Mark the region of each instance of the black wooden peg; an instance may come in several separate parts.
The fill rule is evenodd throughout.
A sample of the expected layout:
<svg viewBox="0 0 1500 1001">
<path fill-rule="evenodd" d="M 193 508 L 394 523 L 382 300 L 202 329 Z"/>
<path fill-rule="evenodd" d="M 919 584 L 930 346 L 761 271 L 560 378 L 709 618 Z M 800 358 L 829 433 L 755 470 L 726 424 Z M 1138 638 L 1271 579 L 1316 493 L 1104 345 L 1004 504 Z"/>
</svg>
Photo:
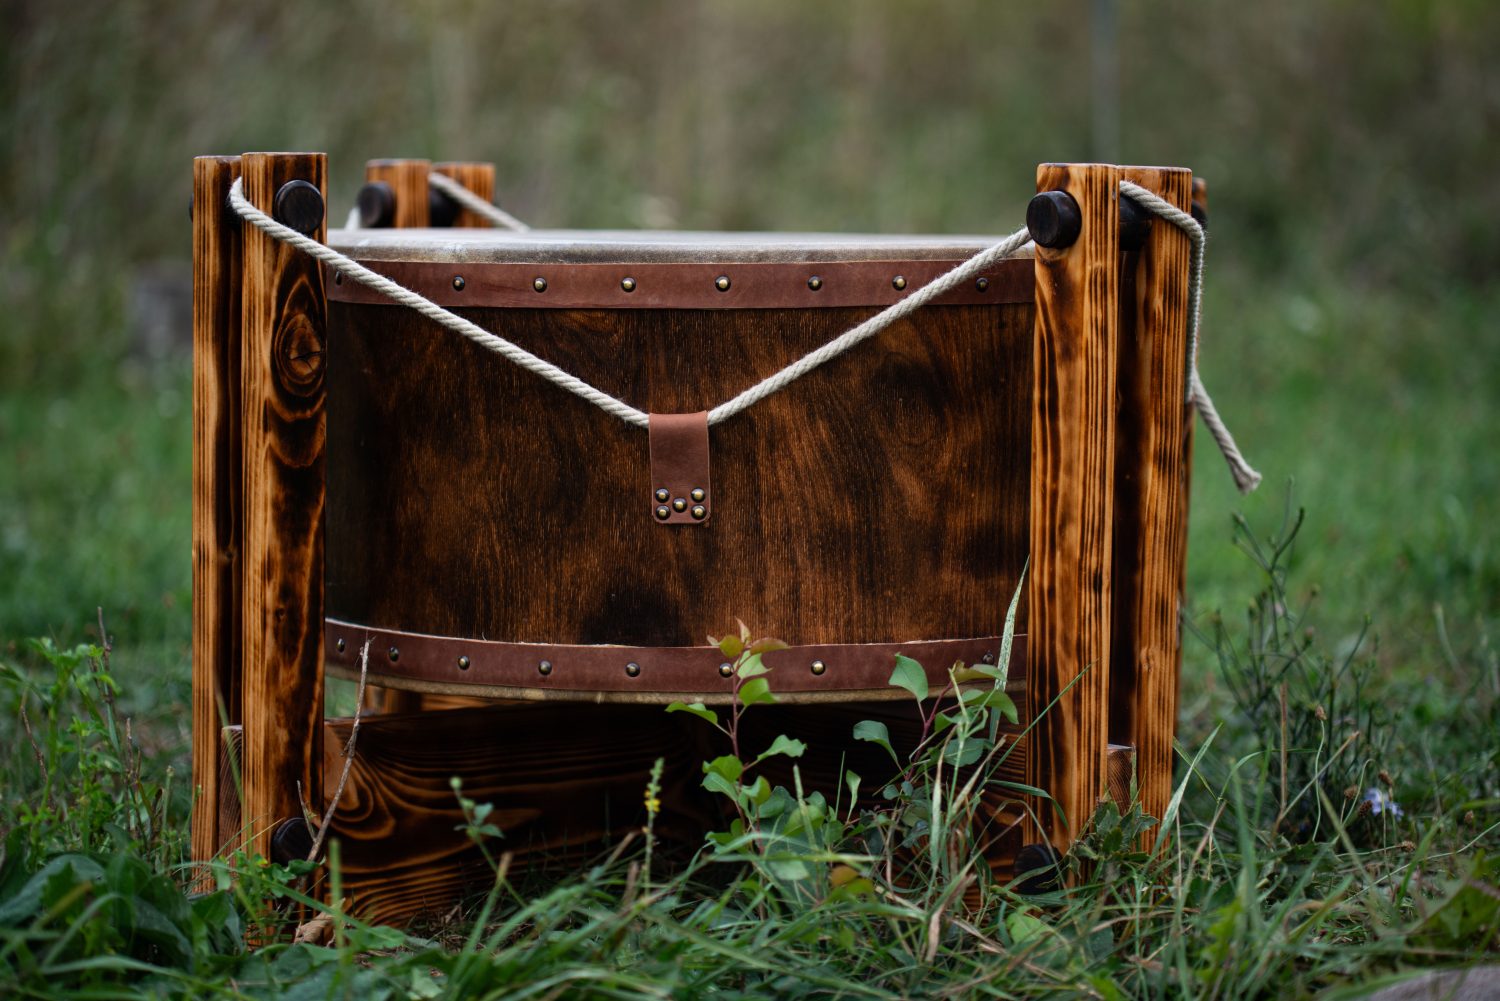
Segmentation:
<svg viewBox="0 0 1500 1001">
<path fill-rule="evenodd" d="M 382 181 L 372 181 L 363 185 L 358 192 L 356 202 L 361 228 L 388 228 L 394 224 L 396 207 L 394 190 L 389 183 Z"/>
<path fill-rule="evenodd" d="M 1119 237 L 1122 250 L 1131 251 L 1140 249 L 1144 244 L 1149 234 L 1152 221 L 1152 214 L 1133 199 L 1122 194 L 1119 200 Z"/>
<path fill-rule="evenodd" d="M 272 215 L 275 220 L 305 235 L 315 232 L 323 222 L 325 209 L 322 193 L 316 186 L 307 181 L 298 179 L 287 182 L 278 191 L 274 199 Z"/>
<path fill-rule="evenodd" d="M 1040 246 L 1052 249 L 1059 249 L 1072 245 L 1081 233 L 1082 222 L 1080 209 L 1075 199 L 1067 192 L 1055 190 L 1038 193 L 1028 204 L 1026 215 L 1026 224 L 1032 239 Z"/>
</svg>

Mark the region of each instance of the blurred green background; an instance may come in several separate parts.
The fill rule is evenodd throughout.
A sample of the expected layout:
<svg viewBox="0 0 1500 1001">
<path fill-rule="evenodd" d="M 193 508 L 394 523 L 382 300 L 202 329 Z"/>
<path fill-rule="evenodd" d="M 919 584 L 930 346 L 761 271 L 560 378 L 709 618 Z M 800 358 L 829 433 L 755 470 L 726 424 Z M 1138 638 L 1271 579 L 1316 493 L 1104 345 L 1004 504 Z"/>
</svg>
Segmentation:
<svg viewBox="0 0 1500 1001">
<path fill-rule="evenodd" d="M 185 686 L 190 612 L 190 376 L 186 342 L 191 157 L 263 149 L 327 150 L 334 220 L 346 213 L 370 156 L 494 160 L 501 204 L 538 226 L 1006 233 L 1020 224 L 1039 160 L 1185 164 L 1210 181 L 1212 207 L 1203 378 L 1267 484 L 1243 501 L 1202 433 L 1194 471 L 1189 594 L 1194 611 L 1243 608 L 1254 573 L 1228 544 L 1233 510 L 1269 532 L 1289 498 L 1310 511 L 1298 558 L 1303 590 L 1320 584 L 1328 628 L 1351 633 L 1372 614 L 1386 665 L 1415 679 L 1485 658 L 1500 612 L 1500 321 L 1499 259 L 1500 3 L 1399 0 L 1157 0 L 1031 4 L 954 0 L 805 3 L 791 0 L 609 3 L 366 0 L 332 4 L 10 0 L 0 10 L 0 525 L 0 649 L 30 635 L 85 638 L 101 604 L 133 670 L 161 679 L 161 698 L 178 702 Z M 1437 638 L 1435 605 L 1445 610 L 1453 658 Z M 1208 664 L 1207 652 L 1188 644 L 1189 674 Z"/>
</svg>

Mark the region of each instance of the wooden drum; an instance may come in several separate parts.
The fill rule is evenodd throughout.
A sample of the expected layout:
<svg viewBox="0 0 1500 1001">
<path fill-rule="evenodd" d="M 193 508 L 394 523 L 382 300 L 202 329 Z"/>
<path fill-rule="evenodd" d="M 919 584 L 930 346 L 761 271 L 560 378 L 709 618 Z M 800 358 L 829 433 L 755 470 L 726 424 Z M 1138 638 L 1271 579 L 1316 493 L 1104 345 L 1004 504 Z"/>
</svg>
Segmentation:
<svg viewBox="0 0 1500 1001">
<path fill-rule="evenodd" d="M 701 414 L 781 369 L 993 243 L 993 239 L 654 233 L 501 232 L 496 230 L 335 230 L 332 246 L 654 417 L 649 434 L 362 286 L 328 272 L 327 654 L 331 671 L 356 675 L 360 643 L 372 634 L 371 680 L 396 689 L 528 698 L 634 702 L 728 699 L 733 689 L 708 638 L 736 630 L 736 618 L 791 647 L 768 657 L 773 691 L 790 702 L 908 697 L 887 685 L 897 651 L 921 660 L 939 689 L 953 663 L 991 661 L 1029 550 L 1033 260 L 1006 259 L 969 284 L 714 427 L 679 484 L 653 479 L 653 459 L 704 422 L 660 416 Z M 1024 679 L 1024 642 L 1013 657 L 1011 678 Z"/>
</svg>

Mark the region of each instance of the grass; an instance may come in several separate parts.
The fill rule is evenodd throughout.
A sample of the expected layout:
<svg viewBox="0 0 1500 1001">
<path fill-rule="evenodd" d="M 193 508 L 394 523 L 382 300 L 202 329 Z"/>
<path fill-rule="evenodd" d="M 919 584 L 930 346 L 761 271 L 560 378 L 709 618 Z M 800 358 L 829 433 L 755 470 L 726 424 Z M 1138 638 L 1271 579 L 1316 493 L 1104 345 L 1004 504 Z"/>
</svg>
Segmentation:
<svg viewBox="0 0 1500 1001">
<path fill-rule="evenodd" d="M 746 996 L 1289 997 L 1357 992 L 1420 967 L 1461 966 L 1494 956 L 1500 778 L 1500 467 L 1491 438 L 1500 421 L 1500 290 L 1484 262 L 1497 259 L 1492 3 L 1321 4 L 1157 1 L 1121 7 L 1121 151 L 1090 151 L 1084 4 L 994 10 L 980 0 L 934 3 L 637 5 L 362 3 L 348 11 L 121 1 L 66 17 L 21 9 L 0 57 L 0 356 L 0 737 L 14 752 L 0 758 L 0 995 L 31 996 Z M 1203 376 L 1267 485 L 1241 499 L 1201 431 L 1195 446 L 1177 805 L 1162 852 L 1137 851 L 1141 816 L 1106 812 L 1072 858 L 1076 886 L 1030 895 L 987 884 L 961 849 L 888 884 L 872 861 L 923 823 L 918 782 L 879 813 L 822 819 L 796 846 L 733 837 L 676 870 L 646 860 L 647 834 L 587 871 L 542 884 L 510 874 L 452 923 L 424 929 L 371 929 L 335 914 L 331 946 L 287 944 L 265 900 L 297 897 L 298 873 L 227 858 L 214 875 L 222 892 L 191 893 L 182 848 L 188 804 L 190 385 L 186 358 L 149 363 L 132 354 L 125 316 L 133 267 L 184 257 L 187 157 L 254 148 L 328 148 L 334 206 L 346 207 L 365 156 L 415 154 L 495 160 L 506 204 L 530 219 L 563 225 L 920 231 L 1007 231 L 1019 216 L 1038 159 L 1191 163 L 1213 186 Z M 786 835 L 785 820 L 755 814 L 744 829 Z M 115 644 L 105 665 L 96 613 L 101 606 Z"/>
<path fill-rule="evenodd" d="M 1470 735 L 1500 728 L 1500 666 L 1492 657 L 1475 685 L 1442 706 L 1453 726 L 1440 729 L 1419 714 L 1387 710 L 1394 690 L 1366 654 L 1323 648 L 1287 587 L 1294 523 L 1263 544 L 1243 525 L 1239 539 L 1262 582 L 1245 628 L 1216 621 L 1207 639 L 1230 697 L 1213 731 L 1186 746 L 1177 792 L 1162 822 L 1107 803 L 1062 866 L 1073 881 L 1020 890 L 991 880 L 974 844 L 982 825 L 967 787 L 1006 788 L 993 775 L 1010 745 L 990 740 L 992 718 L 1012 713 L 998 669 L 993 688 L 942 700 L 946 713 L 931 741 L 911 752 L 882 806 L 861 810 L 750 779 L 754 755 L 804 753 L 798 741 L 783 739 L 705 764 L 705 786 L 731 800 L 739 819 L 683 867 L 652 866 L 651 806 L 642 835 L 596 865 L 550 883 L 510 879 L 508 856 L 491 854 L 495 884 L 463 919 L 424 932 L 366 927 L 306 896 L 298 877 L 312 865 L 281 868 L 234 857 L 213 865 L 218 892 L 186 893 L 181 804 L 165 790 L 165 763 L 133 750 L 115 699 L 108 649 L 34 644 L 30 669 L 6 669 L 3 688 L 35 751 L 5 765 L 6 786 L 24 794 L 5 810 L 5 855 L 0 864 L 0 980 L 14 996 L 309 997 L 819 997 L 1296 997 L 1434 966 L 1463 966 L 1498 945 L 1500 865 L 1487 855 L 1500 845 L 1500 771 L 1494 750 L 1477 760 Z M 753 640 L 725 639 L 725 655 L 737 659 L 740 706 L 728 717 L 688 706 L 730 732 L 775 690 Z M 329 927 L 327 946 L 285 941 L 286 917 L 266 902 L 300 903 Z M 464 801 L 470 837 L 501 850 L 484 805 Z M 919 699 L 928 695 L 923 674 L 897 663 L 891 679 Z M 338 900 L 336 846 L 326 861 Z"/>
<path fill-rule="evenodd" d="M 643 884 L 639 843 L 614 861 L 552 883 L 497 881 L 491 896 L 451 926 L 398 933 L 330 915 L 338 935 L 332 945 L 245 944 L 280 921 L 263 901 L 298 896 L 296 873 L 223 860 L 217 879 L 239 872 L 236 892 L 193 896 L 180 863 L 187 808 L 189 557 L 187 372 L 181 362 L 154 370 L 117 355 L 69 377 L 9 388 L 0 402 L 0 539 L 0 634 L 13 675 L 3 736 L 22 747 L 15 701 L 28 690 L 33 720 L 50 720 L 38 744 L 55 757 L 52 813 L 25 814 L 47 784 L 24 752 L 4 765 L 6 850 L 0 877 L 0 978 L 19 996 L 65 997 L 92 990 L 155 996 L 266 996 L 296 989 L 320 996 L 550 995 L 911 996 L 916 995 L 1282 997 L 1371 982 L 1425 966 L 1463 965 L 1494 951 L 1499 759 L 1482 737 L 1498 732 L 1496 469 L 1482 441 L 1498 410 L 1495 335 L 1479 321 L 1496 304 L 1485 290 L 1424 301 L 1419 289 L 1356 296 L 1330 282 L 1289 282 L 1264 295 L 1229 267 L 1211 275 L 1204 377 L 1269 484 L 1251 499 L 1236 496 L 1205 434 L 1197 437 L 1190 564 L 1191 632 L 1184 655 L 1181 796 L 1170 848 L 1155 856 L 1133 848 L 1144 817 L 1106 813 L 1069 863 L 1089 873 L 1075 889 L 1030 897 L 989 885 L 973 907 L 957 901 L 955 888 L 982 877 L 968 857 L 885 885 L 870 860 L 891 819 L 847 816 L 825 841 L 771 857 L 752 843 L 707 850 L 688 867 Z M 110 610 L 112 702 L 60 677 L 86 678 L 90 651 L 66 653 L 76 643 L 98 642 L 92 607 Z M 1296 542 L 1271 557 L 1292 507 L 1310 505 Z M 842 864 L 871 886 L 866 893 L 838 894 L 832 873 Z M 1371 789 L 1401 805 L 1403 816 L 1359 812 Z M 1443 342 L 1463 329 L 1473 331 L 1460 364 Z M 909 791 L 894 802 L 908 817 L 922 798 Z M 53 636 L 52 652 L 29 647 L 27 635 Z M 811 874 L 788 882 L 787 863 L 800 861 Z M 155 816 L 146 836 L 124 821 Z"/>
</svg>

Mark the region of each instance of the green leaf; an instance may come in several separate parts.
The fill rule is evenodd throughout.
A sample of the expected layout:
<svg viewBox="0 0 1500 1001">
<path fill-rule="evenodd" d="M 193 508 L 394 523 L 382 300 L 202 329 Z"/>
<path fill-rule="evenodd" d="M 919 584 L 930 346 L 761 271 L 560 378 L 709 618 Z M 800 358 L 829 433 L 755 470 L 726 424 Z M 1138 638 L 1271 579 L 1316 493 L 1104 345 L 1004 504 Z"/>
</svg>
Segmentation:
<svg viewBox="0 0 1500 1001">
<path fill-rule="evenodd" d="M 771 745 L 754 760 L 756 764 L 770 757 L 780 755 L 796 758 L 800 758 L 806 752 L 806 743 L 783 735 L 778 735 L 773 741 Z"/>
<path fill-rule="evenodd" d="M 864 720 L 855 724 L 852 733 L 854 739 L 872 742 L 884 748 L 899 766 L 900 762 L 890 742 L 889 732 L 885 723 L 873 720 Z"/>
<path fill-rule="evenodd" d="M 773 703 L 777 701 L 770 689 L 769 681 L 763 677 L 753 677 L 742 686 L 739 691 L 739 698 L 743 705 L 748 706 Z"/>
<path fill-rule="evenodd" d="M 1008 694 L 1000 689 L 983 690 L 975 689 L 963 693 L 962 702 L 971 709 L 990 708 L 998 709 L 1013 725 L 1018 719 L 1016 706 Z"/>
<path fill-rule="evenodd" d="M 722 655 L 732 660 L 738 657 L 745 647 L 742 641 L 738 636 L 729 635 L 720 640 L 717 644 Z"/>
<path fill-rule="evenodd" d="M 861 782 L 861 777 L 856 773 L 851 770 L 846 769 L 844 775 L 844 781 L 850 796 L 850 804 L 851 810 L 858 801 L 858 792 Z"/>
<path fill-rule="evenodd" d="M 754 782 L 749 785 L 743 787 L 743 799 L 746 806 L 753 805 L 757 807 L 763 806 L 772 795 L 772 786 L 761 776 L 757 776 Z"/>
<path fill-rule="evenodd" d="M 1019 946 L 1038 938 L 1053 934 L 1053 929 L 1046 922 L 1024 911 L 1015 911 L 1006 917 L 1006 927 L 1014 944 Z"/>
<path fill-rule="evenodd" d="M 716 726 L 719 726 L 716 712 L 706 707 L 702 702 L 691 703 L 673 702 L 666 709 L 667 713 L 678 712 L 686 712 L 705 720 Z"/>
<path fill-rule="evenodd" d="M 1003 673 L 998 667 L 982 665 L 959 667 L 953 673 L 954 682 L 962 684 L 983 680 L 1003 680 Z"/>
<path fill-rule="evenodd" d="M 895 658 L 896 664 L 888 684 L 908 690 L 918 701 L 926 699 L 930 693 L 925 670 L 918 662 L 898 653 Z"/>
<path fill-rule="evenodd" d="M 999 688 L 1006 687 L 1015 631 L 1015 625 L 1019 601 L 1025 586 L 1025 580 L 1029 565 L 1029 556 L 1027 562 L 1023 567 L 1017 586 L 1008 608 L 1002 634 L 1001 648 L 997 660 Z"/>
<path fill-rule="evenodd" d="M 739 802 L 740 790 L 736 783 L 719 772 L 708 772 L 703 779 L 702 785 L 704 789 L 722 794 L 735 801 Z"/>
<path fill-rule="evenodd" d="M 988 747 L 988 741 L 981 737 L 971 737 L 965 740 L 953 740 L 946 742 L 943 746 L 943 760 L 948 764 L 959 767 L 964 767 L 974 763 L 980 758 Z"/>
<path fill-rule="evenodd" d="M 788 649 L 788 644 L 778 639 L 770 638 L 763 638 L 754 642 L 749 648 L 750 652 L 754 655 L 761 655 L 771 652 Z"/>
<path fill-rule="evenodd" d="M 752 652 L 739 666 L 736 672 L 741 679 L 748 679 L 769 673 L 770 668 L 763 664 L 761 654 Z"/>
<path fill-rule="evenodd" d="M 732 755 L 723 755 L 703 764 L 703 769 L 706 774 L 715 774 L 720 775 L 732 782 L 738 781 L 742 775 L 744 768 L 740 760 Z"/>
<path fill-rule="evenodd" d="M 812 871 L 805 861 L 794 859 L 775 860 L 767 859 L 764 864 L 772 876 L 777 879 L 789 881 L 800 881 L 812 877 Z"/>
</svg>

